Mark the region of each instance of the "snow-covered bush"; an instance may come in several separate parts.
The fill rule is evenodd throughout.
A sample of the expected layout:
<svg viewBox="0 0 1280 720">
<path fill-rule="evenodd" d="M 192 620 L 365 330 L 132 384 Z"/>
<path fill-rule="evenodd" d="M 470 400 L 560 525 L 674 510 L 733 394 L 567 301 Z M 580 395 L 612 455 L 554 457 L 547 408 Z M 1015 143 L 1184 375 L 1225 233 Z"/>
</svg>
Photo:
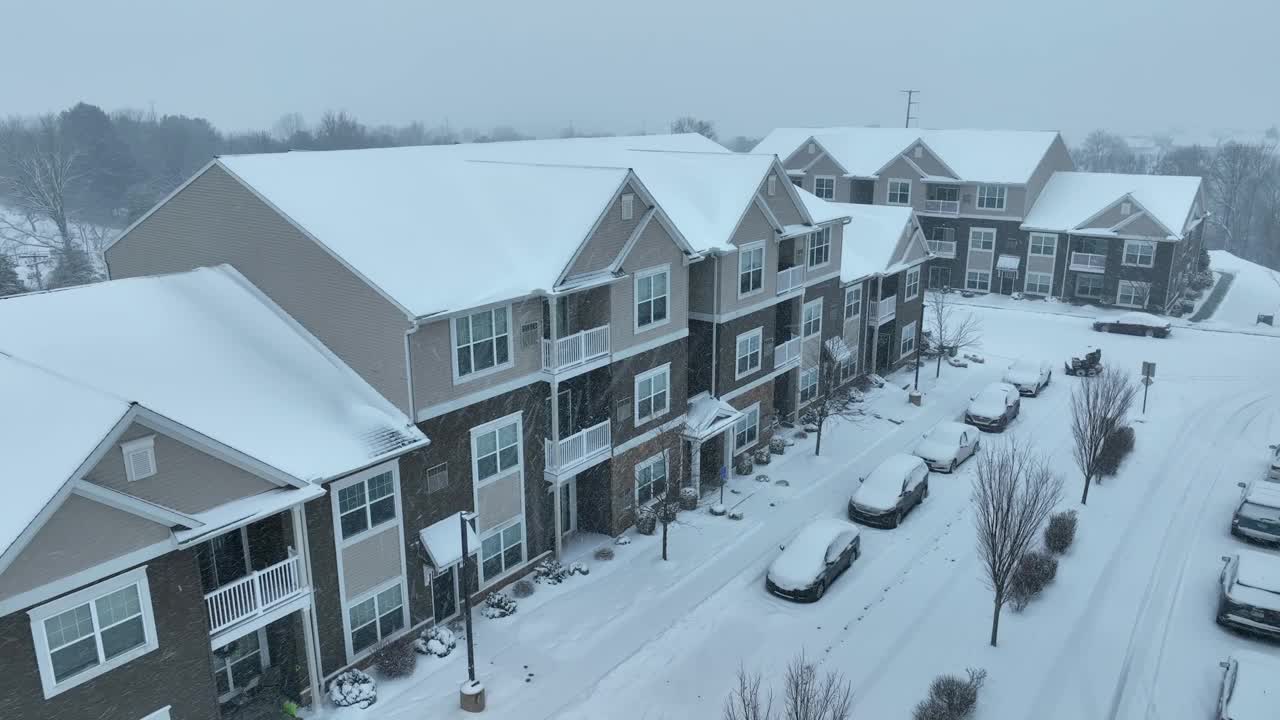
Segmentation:
<svg viewBox="0 0 1280 720">
<path fill-rule="evenodd" d="M 751 475 L 754 469 L 754 464 L 750 453 L 743 453 L 735 458 L 734 463 L 735 472 L 739 475 Z"/>
<path fill-rule="evenodd" d="M 598 561 L 610 561 L 615 558 L 615 553 L 613 549 L 606 546 L 597 549 L 593 554 L 594 559 Z"/>
<path fill-rule="evenodd" d="M 1214 281 L 1212 272 L 1207 270 L 1199 271 L 1192 274 L 1188 282 L 1189 287 L 1196 290 L 1203 290 L 1212 286 Z"/>
<path fill-rule="evenodd" d="M 665 500 L 661 500 L 656 507 L 656 518 L 658 522 L 665 523 L 670 523 L 675 521 L 680 509 L 680 502 L 672 502 Z"/>
<path fill-rule="evenodd" d="M 680 494 L 680 507 L 684 510 L 693 510 L 697 508 L 699 499 L 698 489 L 691 487 L 686 487 L 681 489 Z"/>
<path fill-rule="evenodd" d="M 386 642 L 376 649 L 373 654 L 373 663 L 383 677 L 390 679 L 406 677 L 412 674 L 416 666 L 417 656 L 412 645 L 406 642 Z"/>
<path fill-rule="evenodd" d="M 1111 433 L 1104 441 L 1098 459 L 1099 471 L 1100 475 L 1115 475 L 1123 459 L 1132 451 L 1135 441 L 1135 434 L 1133 428 L 1129 426 L 1122 426 Z"/>
<path fill-rule="evenodd" d="M 456 635 L 449 629 L 443 626 L 435 625 L 421 633 L 414 643 L 414 649 L 421 654 L 429 654 L 438 657 L 446 657 L 457 645 Z"/>
<path fill-rule="evenodd" d="M 1203 296 L 1203 290 L 1192 287 L 1184 290 L 1183 296 L 1188 299 L 1197 300 Z"/>
<path fill-rule="evenodd" d="M 556 585 L 564 581 L 568 576 L 568 569 L 563 566 L 560 562 L 554 559 L 548 559 L 539 563 L 535 566 L 534 573 L 535 580 L 540 583 Z"/>
<path fill-rule="evenodd" d="M 1044 540 L 1046 548 L 1054 554 L 1063 554 L 1068 550 L 1074 540 L 1077 524 L 1077 514 L 1075 510 L 1069 510 L 1051 515 L 1044 532 Z"/>
<path fill-rule="evenodd" d="M 376 684 L 372 677 L 359 669 L 351 669 L 341 673 L 331 681 L 328 691 L 330 700 L 335 706 L 342 707 L 354 706 L 362 709 L 367 708 L 376 702 Z"/>
<path fill-rule="evenodd" d="M 501 591 L 495 591 L 490 593 L 485 599 L 484 605 L 481 610 L 482 615 L 490 619 L 494 619 L 506 617 L 515 613 L 517 609 L 517 604 L 515 600 Z"/>
<path fill-rule="evenodd" d="M 768 465 L 771 461 L 771 450 L 767 447 L 761 447 L 753 452 L 753 459 L 755 464 L 760 465 Z"/>
<path fill-rule="evenodd" d="M 726 514 L 727 510 L 723 504 L 718 503 L 713 505 L 709 508 L 709 512 L 714 516 L 722 516 Z"/>
<path fill-rule="evenodd" d="M 536 588 L 534 583 L 527 579 L 522 579 L 513 584 L 512 593 L 515 598 L 522 599 L 529 597 L 535 592 Z"/>
<path fill-rule="evenodd" d="M 589 567 L 584 562 L 578 561 L 571 564 L 569 571 L 569 575 L 582 575 L 584 576 L 589 574 Z"/>
<path fill-rule="evenodd" d="M 1194 301 L 1186 300 L 1184 299 L 1179 302 L 1178 307 L 1183 313 L 1192 313 L 1195 309 L 1195 305 Z"/>
<path fill-rule="evenodd" d="M 771 454 L 781 455 L 785 453 L 787 444 L 784 438 L 780 436 L 775 436 L 769 440 L 768 448 Z"/>
<path fill-rule="evenodd" d="M 1021 611 L 1056 577 L 1057 559 L 1047 552 L 1031 551 L 1022 556 L 1010 580 L 1009 595 L 1015 611 Z"/>
<path fill-rule="evenodd" d="M 971 717 L 976 708 L 979 692 L 985 682 L 986 670 L 969 668 L 966 672 L 969 678 L 965 679 L 952 675 L 942 675 L 934 679 L 930 687 L 929 696 L 917 705 L 913 713 L 913 720 L 964 720 Z"/>
<path fill-rule="evenodd" d="M 642 507 L 637 514 L 636 527 L 638 532 L 645 535 L 654 535 L 657 523 L 657 516 L 655 511 L 649 507 Z"/>
</svg>

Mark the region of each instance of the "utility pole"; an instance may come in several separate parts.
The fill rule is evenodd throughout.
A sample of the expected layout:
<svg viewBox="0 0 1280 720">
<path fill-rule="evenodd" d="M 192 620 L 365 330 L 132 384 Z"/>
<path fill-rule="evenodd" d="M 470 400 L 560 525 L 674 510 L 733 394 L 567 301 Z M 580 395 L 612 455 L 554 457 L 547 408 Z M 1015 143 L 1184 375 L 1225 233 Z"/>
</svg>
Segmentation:
<svg viewBox="0 0 1280 720">
<path fill-rule="evenodd" d="M 909 89 L 899 91 L 907 95 L 906 114 L 904 128 L 909 128 L 913 120 L 918 121 L 918 117 L 913 114 L 913 107 L 919 105 L 918 101 L 914 101 L 914 96 L 921 91 L 914 89 Z"/>
</svg>

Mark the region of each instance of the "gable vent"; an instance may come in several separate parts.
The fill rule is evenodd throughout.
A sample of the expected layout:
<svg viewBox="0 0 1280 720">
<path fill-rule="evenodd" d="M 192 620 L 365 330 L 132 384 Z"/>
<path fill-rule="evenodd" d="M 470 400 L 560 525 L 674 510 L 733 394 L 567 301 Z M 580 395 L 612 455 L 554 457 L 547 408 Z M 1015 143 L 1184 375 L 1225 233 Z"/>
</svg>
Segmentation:
<svg viewBox="0 0 1280 720">
<path fill-rule="evenodd" d="M 815 154 L 816 150 L 816 145 L 813 143 L 809 143 L 807 147 L 807 152 L 811 155 Z"/>
<path fill-rule="evenodd" d="M 770 175 L 767 180 L 767 194 L 770 196 L 776 196 L 777 177 Z"/>
<path fill-rule="evenodd" d="M 916 145 L 913 150 L 914 157 L 918 159 L 923 157 L 923 147 L 919 145 Z"/>
<path fill-rule="evenodd" d="M 1131 214 L 1132 210 L 1132 203 L 1128 202 L 1121 203 L 1120 212 L 1122 216 L 1127 216 Z"/>
<path fill-rule="evenodd" d="M 156 473 L 156 463 L 154 451 L 154 436 L 149 436 L 122 444 L 122 449 L 127 479 L 132 482 L 152 476 Z"/>
<path fill-rule="evenodd" d="M 634 216 L 634 194 L 628 193 L 621 196 L 621 212 L 623 220 L 631 220 Z"/>
</svg>

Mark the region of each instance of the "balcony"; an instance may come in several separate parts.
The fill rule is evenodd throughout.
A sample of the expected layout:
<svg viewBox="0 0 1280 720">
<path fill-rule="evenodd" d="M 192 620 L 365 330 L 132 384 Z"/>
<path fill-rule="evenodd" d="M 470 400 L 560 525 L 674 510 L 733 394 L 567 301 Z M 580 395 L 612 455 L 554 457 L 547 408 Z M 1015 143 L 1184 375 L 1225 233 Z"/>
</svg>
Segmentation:
<svg viewBox="0 0 1280 720">
<path fill-rule="evenodd" d="M 285 560 L 261 570 L 252 571 L 246 576 L 206 594 L 205 600 L 211 636 L 224 630 L 251 619 L 265 615 L 274 609 L 306 593 L 299 557 L 290 548 L 290 556 Z"/>
<path fill-rule="evenodd" d="M 943 240 L 927 240 L 927 245 L 930 252 L 935 255 L 942 258 L 956 258 L 956 242 Z"/>
<path fill-rule="evenodd" d="M 542 367 L 545 372 L 560 372 L 608 355 L 610 351 L 610 325 L 605 325 L 578 332 L 562 338 L 542 340 Z"/>
<path fill-rule="evenodd" d="M 801 353 L 801 338 L 797 336 L 787 341 L 775 344 L 774 353 L 774 366 L 775 370 L 789 363 L 796 362 L 800 359 Z"/>
<path fill-rule="evenodd" d="M 1106 266 L 1106 255 L 1102 254 L 1072 252 L 1070 258 L 1069 269 L 1073 271 L 1099 273 L 1104 273 Z"/>
<path fill-rule="evenodd" d="M 611 448 L 611 428 L 609 419 L 598 424 L 580 431 L 557 441 L 547 438 L 544 442 L 547 470 L 558 473 L 584 466 L 591 461 L 609 456 Z"/>
<path fill-rule="evenodd" d="M 872 326 L 879 326 L 895 318 L 896 316 L 896 298 L 890 297 L 877 301 L 873 301 L 869 302 L 868 323 Z"/>
<path fill-rule="evenodd" d="M 924 212 L 934 214 L 952 216 L 959 216 L 960 204 L 958 200 L 944 200 L 926 199 Z"/>
<path fill-rule="evenodd" d="M 777 275 L 777 294 L 781 295 L 802 287 L 805 279 L 805 269 L 803 265 L 798 265 L 787 269 L 779 271 Z"/>
</svg>

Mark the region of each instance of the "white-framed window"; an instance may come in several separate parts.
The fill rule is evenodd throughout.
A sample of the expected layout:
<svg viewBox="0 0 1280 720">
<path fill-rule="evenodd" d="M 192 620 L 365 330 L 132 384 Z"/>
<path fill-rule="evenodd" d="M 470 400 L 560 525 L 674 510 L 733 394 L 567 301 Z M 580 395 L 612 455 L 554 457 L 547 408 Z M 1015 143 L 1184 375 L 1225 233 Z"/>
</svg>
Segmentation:
<svg viewBox="0 0 1280 720">
<path fill-rule="evenodd" d="M 353 654 L 358 654 L 376 646 L 383 640 L 392 636 L 406 626 L 404 596 L 401 578 L 397 578 L 392 584 L 375 590 L 348 606 L 348 614 L 351 650 Z"/>
<path fill-rule="evenodd" d="M 634 194 L 630 193 L 626 193 L 621 196 L 621 214 L 623 220 L 632 220 L 634 216 Z"/>
<path fill-rule="evenodd" d="M 977 207 L 980 209 L 1004 211 L 1006 207 L 1007 197 L 1007 189 L 1005 186 L 989 185 L 979 185 L 977 191 Z"/>
<path fill-rule="evenodd" d="M 919 266 L 908 270 L 906 274 L 905 283 L 905 300 L 908 301 L 915 299 L 919 294 L 920 278 L 920 271 Z"/>
<path fill-rule="evenodd" d="M 378 474 L 339 486 L 336 490 L 338 513 L 338 522 L 341 539 L 345 541 L 360 535 L 371 529 L 396 520 L 397 514 L 394 479 L 392 470 L 387 470 Z"/>
<path fill-rule="evenodd" d="M 762 353 L 762 328 L 757 328 L 737 336 L 736 341 L 736 374 L 735 379 L 739 379 L 760 369 Z"/>
<path fill-rule="evenodd" d="M 777 177 L 771 174 L 767 179 L 767 196 L 775 196 L 777 189 Z"/>
<path fill-rule="evenodd" d="M 847 288 L 845 293 L 843 318 L 847 321 L 857 318 L 860 314 L 861 309 L 862 285 Z"/>
<path fill-rule="evenodd" d="M 818 395 L 818 368 L 814 367 L 800 371 L 800 402 L 803 404 L 812 400 Z"/>
<path fill-rule="evenodd" d="M 638 425 L 666 414 L 669 410 L 670 382 L 670 363 L 635 376 L 635 424 Z"/>
<path fill-rule="evenodd" d="M 1080 297 L 1098 299 L 1102 297 L 1104 290 L 1104 276 L 1090 273 L 1082 273 L 1076 275 L 1075 288 L 1075 294 Z"/>
<path fill-rule="evenodd" d="M 670 316 L 668 306 L 670 266 L 663 266 L 638 272 L 635 276 L 636 326 L 637 330 L 665 324 Z"/>
<path fill-rule="evenodd" d="M 638 505 L 643 505 L 666 495 L 668 484 L 668 465 L 665 450 L 639 463 L 635 469 L 636 500 Z"/>
<path fill-rule="evenodd" d="M 807 338 L 821 333 L 822 325 L 822 308 L 823 302 L 821 297 L 817 299 L 804 303 L 802 311 L 802 336 Z"/>
<path fill-rule="evenodd" d="M 1043 256 L 1056 256 L 1056 250 L 1057 234 L 1031 233 L 1029 240 L 1029 254 Z"/>
<path fill-rule="evenodd" d="M 758 402 L 744 411 L 742 416 L 734 424 L 734 449 L 735 453 L 751 448 L 759 439 L 759 424 L 760 414 Z"/>
<path fill-rule="evenodd" d="M 212 661 L 215 684 L 220 702 L 226 702 L 254 685 L 262 673 L 264 665 L 263 660 L 264 645 L 260 630 L 248 634 L 236 640 L 232 649 L 222 648 L 223 652 L 212 652 Z"/>
<path fill-rule="evenodd" d="M 760 291 L 763 286 L 763 271 L 766 249 L 764 241 L 741 246 L 738 251 L 739 263 L 739 281 L 738 292 L 740 298 Z"/>
<path fill-rule="evenodd" d="M 438 492 L 448 487 L 449 483 L 448 465 L 445 461 L 429 468 L 425 472 L 425 483 L 428 494 Z"/>
<path fill-rule="evenodd" d="M 47 699 L 155 650 L 158 644 L 145 566 L 139 567 L 32 609 L 28 612 L 44 695 Z"/>
<path fill-rule="evenodd" d="M 831 229 L 828 225 L 808 235 L 809 240 L 807 257 L 808 267 L 812 268 L 820 266 L 828 262 L 830 258 Z"/>
<path fill-rule="evenodd" d="M 886 203 L 893 205 L 910 205 L 911 201 L 911 184 L 910 180 L 900 179 L 889 179 L 887 183 L 887 192 Z"/>
<path fill-rule="evenodd" d="M 1030 294 L 1049 295 L 1051 291 L 1052 276 L 1050 273 L 1034 272 L 1027 272 L 1025 282 L 1025 292 Z"/>
<path fill-rule="evenodd" d="M 839 373 L 841 382 L 845 382 L 854 378 L 856 374 L 856 364 L 854 355 L 851 355 L 840 362 Z"/>
<path fill-rule="evenodd" d="M 504 306 L 475 313 L 454 319 L 453 332 L 455 352 L 454 365 L 456 377 L 464 378 L 494 371 L 512 365 L 509 326 L 510 306 Z"/>
<path fill-rule="evenodd" d="M 834 176 L 814 176 L 814 195 L 822 199 L 829 200 L 833 200 L 835 196 L 834 187 L 835 189 L 835 180 Z"/>
<path fill-rule="evenodd" d="M 904 357 L 914 352 L 916 345 L 916 323 L 914 321 L 903 325 L 900 336 L 900 357 Z"/>
<path fill-rule="evenodd" d="M 1150 290 L 1150 283 L 1126 280 L 1120 280 L 1118 284 L 1116 304 L 1129 307 L 1142 308 L 1146 306 Z"/>
<path fill-rule="evenodd" d="M 154 448 L 155 435 L 151 435 L 126 442 L 121 445 L 127 480 L 132 482 L 156 475 L 157 469 Z"/>
<path fill-rule="evenodd" d="M 525 556 L 525 541 L 523 519 L 517 519 L 512 522 L 492 530 L 480 539 L 481 545 L 481 565 L 482 583 L 489 583 L 523 564 Z"/>
<path fill-rule="evenodd" d="M 505 476 L 522 468 L 523 450 L 521 446 L 522 430 L 522 417 L 518 412 L 472 429 L 471 434 L 474 478 L 477 485 Z"/>
<path fill-rule="evenodd" d="M 966 289 L 976 291 L 987 292 L 990 288 L 990 279 L 991 273 L 988 271 L 979 271 L 971 270 L 966 272 Z"/>
<path fill-rule="evenodd" d="M 978 250 L 993 251 L 996 237 L 996 230 L 991 228 L 976 228 L 970 228 L 969 237 L 969 250 Z"/>
<path fill-rule="evenodd" d="M 1149 241 L 1125 240 L 1122 264 L 1128 266 L 1151 268 L 1154 264 L 1155 244 Z"/>
</svg>

